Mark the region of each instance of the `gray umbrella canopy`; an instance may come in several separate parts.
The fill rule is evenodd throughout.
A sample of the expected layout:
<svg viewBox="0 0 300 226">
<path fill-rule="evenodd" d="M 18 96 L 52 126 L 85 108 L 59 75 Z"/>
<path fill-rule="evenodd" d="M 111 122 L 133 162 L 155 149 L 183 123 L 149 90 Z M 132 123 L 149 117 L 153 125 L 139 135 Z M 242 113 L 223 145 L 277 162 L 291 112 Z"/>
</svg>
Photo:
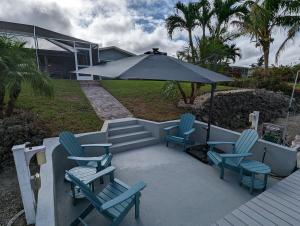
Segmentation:
<svg viewBox="0 0 300 226">
<path fill-rule="evenodd" d="M 232 79 L 228 77 L 193 64 L 188 63 L 169 56 L 156 50 L 152 52 L 148 52 L 144 54 L 130 57 L 110 62 L 106 62 L 99 65 L 93 66 L 79 70 L 78 73 L 85 74 L 91 74 L 113 79 L 122 79 L 126 80 L 130 79 L 139 80 L 154 80 L 177 81 L 181 81 L 203 83 L 210 84 L 220 82 L 232 81 Z"/>
<path fill-rule="evenodd" d="M 210 106 L 206 141 L 209 141 L 212 117 L 213 99 L 216 83 L 223 82 L 233 81 L 232 79 L 219 73 L 214 72 L 196 65 L 185 62 L 169 56 L 165 53 L 159 52 L 158 49 L 153 49 L 153 52 L 147 52 L 144 54 L 130 57 L 110 62 L 105 62 L 99 65 L 89 67 L 84 69 L 78 70 L 78 73 L 96 75 L 112 79 L 135 80 L 152 80 L 175 81 L 190 82 L 211 84 L 211 91 Z"/>
</svg>

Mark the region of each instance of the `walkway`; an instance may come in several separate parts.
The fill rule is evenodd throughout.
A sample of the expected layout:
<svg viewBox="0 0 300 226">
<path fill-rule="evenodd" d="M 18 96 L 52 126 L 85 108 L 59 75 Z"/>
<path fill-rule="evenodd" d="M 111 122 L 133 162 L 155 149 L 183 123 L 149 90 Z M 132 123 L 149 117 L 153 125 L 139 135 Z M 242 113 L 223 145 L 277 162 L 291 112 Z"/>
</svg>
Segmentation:
<svg viewBox="0 0 300 226">
<path fill-rule="evenodd" d="M 132 117 L 132 114 L 116 99 L 108 92 L 103 88 L 99 85 L 99 82 L 93 81 L 89 82 L 80 82 L 81 88 L 90 102 L 96 113 L 101 119 L 106 120 L 116 119 L 128 117 Z"/>
</svg>

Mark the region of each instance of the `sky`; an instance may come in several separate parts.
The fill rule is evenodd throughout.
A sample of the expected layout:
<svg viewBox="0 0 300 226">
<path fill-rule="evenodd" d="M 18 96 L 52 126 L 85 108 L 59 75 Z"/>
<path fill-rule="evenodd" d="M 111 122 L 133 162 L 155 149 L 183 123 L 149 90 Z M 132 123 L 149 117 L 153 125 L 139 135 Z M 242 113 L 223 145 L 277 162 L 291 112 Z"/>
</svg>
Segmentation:
<svg viewBox="0 0 300 226">
<path fill-rule="evenodd" d="M 143 53 L 156 47 L 172 56 L 176 56 L 176 51 L 180 50 L 187 45 L 187 35 L 185 31 L 179 31 L 175 32 L 172 41 L 168 36 L 165 26 L 165 18 L 174 13 L 174 6 L 177 0 L 0 0 L 0 20 L 30 24 L 42 27 L 96 43 L 103 47 L 114 45 L 137 54 Z M 234 41 L 241 49 L 242 59 L 236 61 L 235 65 L 246 66 L 256 62 L 262 53 L 248 37 L 241 37 Z M 300 63 L 300 38 L 298 34 L 295 40 L 290 42 L 284 53 L 280 57 L 279 63 L 284 65 L 291 64 Z M 271 47 L 270 60 L 270 64 L 274 63 L 275 53 L 286 35 L 286 31 L 277 29 L 274 33 L 275 40 Z M 201 34 L 198 28 L 194 34 Z M 188 0 L 182 0 L 182 2 L 188 2 Z"/>
</svg>

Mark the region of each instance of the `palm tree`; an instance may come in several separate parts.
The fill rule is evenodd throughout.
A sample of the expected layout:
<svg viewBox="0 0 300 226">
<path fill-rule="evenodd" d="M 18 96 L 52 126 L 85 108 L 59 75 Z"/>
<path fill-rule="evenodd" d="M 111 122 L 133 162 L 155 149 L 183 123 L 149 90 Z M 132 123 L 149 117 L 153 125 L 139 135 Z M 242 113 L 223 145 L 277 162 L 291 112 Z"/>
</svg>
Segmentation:
<svg viewBox="0 0 300 226">
<path fill-rule="evenodd" d="M 5 89 L 7 89 L 9 97 L 6 110 L 6 116 L 10 117 L 13 112 L 17 98 L 18 98 L 22 87 L 22 83 L 28 83 L 32 88 L 35 94 L 39 94 L 51 97 L 53 94 L 53 87 L 50 79 L 47 74 L 43 73 L 39 71 L 36 65 L 33 50 L 25 48 L 25 43 L 5 36 L 0 36 L 0 82 L 1 86 L 0 99 L 0 117 L 3 117 L 3 110 L 4 103 Z"/>
<path fill-rule="evenodd" d="M 296 14 L 300 11 L 300 4 L 299 0 L 288 0 L 290 1 L 283 0 L 264 0 L 262 1 L 245 1 L 244 6 L 248 8 L 248 13 L 244 13 L 240 14 L 240 20 L 234 21 L 232 23 L 239 27 L 241 34 L 250 36 L 252 41 L 256 42 L 256 47 L 260 47 L 263 51 L 264 63 L 264 67 L 265 75 L 269 75 L 269 56 L 271 43 L 274 41 L 273 34 L 275 28 L 283 28 L 288 30 L 288 36 L 282 44 L 278 50 L 276 57 L 277 61 L 280 54 L 284 49 L 287 43 L 290 39 L 294 38 L 300 27 L 300 16 Z"/>
<path fill-rule="evenodd" d="M 248 12 L 246 7 L 242 4 L 239 4 L 243 1 L 239 0 L 215 0 L 213 4 L 213 13 L 216 18 L 216 22 L 214 27 L 211 28 L 211 32 L 214 37 L 215 35 L 218 39 L 219 38 L 225 33 L 227 33 L 229 22 L 233 17 L 241 13 L 246 13 Z"/>
<path fill-rule="evenodd" d="M 230 63 L 234 63 L 237 57 L 241 58 L 240 49 L 235 45 L 237 44 L 229 44 L 220 39 L 216 38 L 218 37 L 210 36 L 212 37 L 200 38 L 202 39 L 198 38 L 196 40 L 196 49 L 200 56 L 201 61 L 200 61 L 202 66 L 209 67 L 213 67 L 210 69 L 217 70 L 217 65 L 227 65 L 227 67 Z"/>
<path fill-rule="evenodd" d="M 202 31 L 202 38 L 205 38 L 206 36 L 206 28 L 211 29 L 211 24 L 212 16 L 214 15 L 214 11 L 212 9 L 211 4 L 209 0 L 199 0 L 200 9 L 198 15 L 198 22 L 201 27 Z"/>
<path fill-rule="evenodd" d="M 179 1 L 179 2 L 176 3 L 175 7 L 176 11 L 174 15 L 169 16 L 166 20 L 166 27 L 170 38 L 172 38 L 174 31 L 178 29 L 181 30 L 186 30 L 188 33 L 189 46 L 191 50 L 191 57 L 192 63 L 196 62 L 194 45 L 193 42 L 193 37 L 192 33 L 194 29 L 198 26 L 198 15 L 200 6 L 199 3 L 192 3 L 184 4 Z M 190 102 L 192 105 L 196 96 L 197 89 L 196 88 L 196 84 L 192 83 L 191 84 L 191 89 Z M 181 87 L 180 90 L 182 90 Z M 180 83 L 179 86 L 180 88 Z"/>
</svg>

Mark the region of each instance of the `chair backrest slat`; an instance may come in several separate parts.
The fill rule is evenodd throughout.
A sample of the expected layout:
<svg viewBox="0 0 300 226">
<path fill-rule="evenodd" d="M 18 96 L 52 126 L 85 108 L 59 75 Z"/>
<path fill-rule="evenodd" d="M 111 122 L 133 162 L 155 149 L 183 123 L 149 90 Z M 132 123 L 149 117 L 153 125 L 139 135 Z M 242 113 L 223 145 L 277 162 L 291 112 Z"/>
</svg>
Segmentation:
<svg viewBox="0 0 300 226">
<path fill-rule="evenodd" d="M 246 129 L 248 130 L 244 130 L 237 141 L 235 146 L 234 153 L 239 154 L 241 154 L 248 153 L 252 148 L 258 139 L 259 137 L 256 131 L 252 129 Z M 241 162 L 243 158 L 238 158 L 231 160 L 238 166 Z"/>
<path fill-rule="evenodd" d="M 71 156 L 81 157 L 85 157 L 85 153 L 84 153 L 83 149 L 80 144 L 76 138 L 73 133 L 67 131 L 63 131 L 65 132 L 60 133 L 59 137 L 59 141 L 68 152 Z M 86 163 L 82 161 L 76 161 L 78 165 L 85 165 Z"/>
<path fill-rule="evenodd" d="M 178 132 L 177 136 L 182 137 L 183 137 L 184 133 L 192 129 L 195 121 L 195 116 L 193 114 L 187 113 L 181 116 L 179 125 Z"/>
<path fill-rule="evenodd" d="M 95 208 L 99 211 L 101 210 L 102 203 L 100 199 L 97 198 L 97 197 L 87 185 L 85 184 L 72 174 L 67 171 L 66 172 L 73 183 L 79 187 L 86 197 Z"/>
</svg>

